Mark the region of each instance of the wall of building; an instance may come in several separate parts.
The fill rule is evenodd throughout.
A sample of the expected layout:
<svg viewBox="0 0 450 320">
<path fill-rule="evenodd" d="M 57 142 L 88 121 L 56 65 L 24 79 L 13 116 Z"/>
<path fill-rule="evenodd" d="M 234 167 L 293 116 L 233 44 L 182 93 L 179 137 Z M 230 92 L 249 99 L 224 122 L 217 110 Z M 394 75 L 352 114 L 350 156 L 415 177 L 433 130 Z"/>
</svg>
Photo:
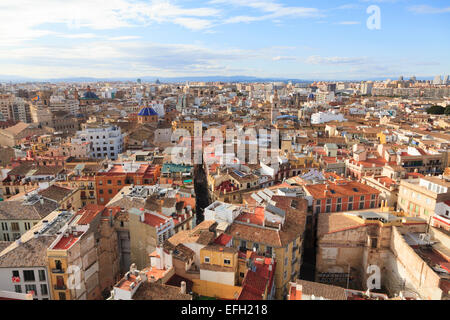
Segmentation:
<svg viewBox="0 0 450 320">
<path fill-rule="evenodd" d="M 243 288 L 236 286 L 232 286 L 219 283 L 206 281 L 205 280 L 193 279 L 193 292 L 199 295 L 209 297 L 213 297 L 223 299 L 235 300 L 240 294 Z"/>
<path fill-rule="evenodd" d="M 396 259 L 389 264 L 392 269 L 391 272 L 398 274 L 402 278 L 406 280 L 407 284 L 412 286 L 417 293 L 424 299 L 440 300 L 442 296 L 442 291 L 439 287 L 440 277 L 428 266 L 426 262 L 422 260 L 406 242 L 403 238 L 397 227 L 393 227 L 391 241 L 391 249 Z M 390 285 L 395 286 L 393 280 Z"/>
</svg>

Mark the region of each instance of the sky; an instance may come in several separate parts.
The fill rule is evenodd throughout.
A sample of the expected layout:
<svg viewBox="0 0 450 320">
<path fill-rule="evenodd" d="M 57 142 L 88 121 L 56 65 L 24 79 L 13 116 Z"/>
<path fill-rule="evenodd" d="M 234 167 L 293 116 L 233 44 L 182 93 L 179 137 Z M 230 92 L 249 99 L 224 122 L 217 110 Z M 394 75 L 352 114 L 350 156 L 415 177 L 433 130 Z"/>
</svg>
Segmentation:
<svg viewBox="0 0 450 320">
<path fill-rule="evenodd" d="M 105 78 L 154 76 L 160 77 L 215 76 L 252 76 L 266 78 L 278 78 L 346 80 L 406 76 L 425 77 L 450 74 L 450 1 L 443 0 L 182 0 L 0 0 L 0 75 L 43 79 L 48 78 L 87 77 Z"/>
</svg>

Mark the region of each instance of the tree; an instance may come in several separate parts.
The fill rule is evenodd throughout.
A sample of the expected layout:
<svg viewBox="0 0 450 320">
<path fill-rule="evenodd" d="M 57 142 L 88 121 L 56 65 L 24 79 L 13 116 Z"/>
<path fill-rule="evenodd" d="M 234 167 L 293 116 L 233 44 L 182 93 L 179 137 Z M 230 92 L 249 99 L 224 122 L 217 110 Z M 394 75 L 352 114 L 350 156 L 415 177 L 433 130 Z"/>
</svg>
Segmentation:
<svg viewBox="0 0 450 320">
<path fill-rule="evenodd" d="M 435 105 L 427 109 L 426 111 L 428 114 L 439 115 L 440 115 L 444 114 L 445 110 L 445 108 L 444 107 Z"/>
</svg>

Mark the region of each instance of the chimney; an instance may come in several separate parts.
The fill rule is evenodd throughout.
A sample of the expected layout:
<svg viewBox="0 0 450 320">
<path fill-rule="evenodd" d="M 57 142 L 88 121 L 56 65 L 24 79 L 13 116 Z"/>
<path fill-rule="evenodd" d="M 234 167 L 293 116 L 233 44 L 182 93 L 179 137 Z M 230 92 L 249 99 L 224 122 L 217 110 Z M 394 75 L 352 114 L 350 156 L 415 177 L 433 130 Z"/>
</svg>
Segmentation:
<svg viewBox="0 0 450 320">
<path fill-rule="evenodd" d="M 41 196 L 40 200 L 40 204 L 43 205 L 44 204 L 44 200 Z"/>
<path fill-rule="evenodd" d="M 182 294 L 186 294 L 186 282 L 184 281 L 181 282 L 180 293 Z"/>
</svg>

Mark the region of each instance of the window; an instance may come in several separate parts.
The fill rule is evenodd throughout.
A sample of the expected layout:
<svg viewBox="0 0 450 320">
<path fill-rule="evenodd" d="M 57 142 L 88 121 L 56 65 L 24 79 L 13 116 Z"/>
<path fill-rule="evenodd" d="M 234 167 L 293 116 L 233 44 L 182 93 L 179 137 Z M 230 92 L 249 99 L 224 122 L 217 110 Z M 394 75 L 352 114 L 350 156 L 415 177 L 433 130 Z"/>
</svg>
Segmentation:
<svg viewBox="0 0 450 320">
<path fill-rule="evenodd" d="M 122 183 L 121 179 L 120 181 L 119 179 L 117 182 L 117 185 L 121 185 Z"/>
<path fill-rule="evenodd" d="M 41 289 L 41 295 L 48 295 L 48 288 L 46 284 L 42 284 L 40 285 Z"/>
<path fill-rule="evenodd" d="M 245 275 L 243 272 L 240 272 L 240 276 L 242 279 Z"/>
<path fill-rule="evenodd" d="M 12 272 L 12 276 L 15 277 L 19 277 L 19 271 L 17 270 L 13 270 Z"/>
<path fill-rule="evenodd" d="M 371 196 L 371 200 L 375 200 L 376 196 L 377 195 L 373 194 Z"/>
<path fill-rule="evenodd" d="M 342 203 L 342 198 L 338 198 L 337 201 L 337 203 L 340 203 L 338 204 Z"/>
<path fill-rule="evenodd" d="M 247 244 L 245 240 L 241 240 L 241 248 L 246 249 L 247 248 Z"/>
<path fill-rule="evenodd" d="M 24 226 L 25 230 L 30 230 L 31 226 L 32 225 L 28 222 L 24 223 Z"/>
<path fill-rule="evenodd" d="M 288 258 L 286 257 L 284 261 L 284 262 L 285 267 L 288 263 Z"/>
<path fill-rule="evenodd" d="M 321 204 L 321 200 L 317 200 L 316 203 L 316 205 L 320 206 Z"/>
<path fill-rule="evenodd" d="M 46 279 L 46 277 L 45 270 L 39 270 L 38 272 L 39 276 L 39 280 L 41 281 L 45 281 Z"/>
<path fill-rule="evenodd" d="M 259 244 L 258 243 L 254 243 L 253 246 L 253 248 L 257 251 L 259 251 Z"/>
<path fill-rule="evenodd" d="M 101 180 L 99 180 L 99 185 L 103 185 L 103 181 Z"/>
<path fill-rule="evenodd" d="M 19 225 L 20 224 L 16 222 L 12 222 L 11 225 L 11 230 L 14 231 L 18 231 L 20 230 Z"/>
<path fill-rule="evenodd" d="M 371 244 L 372 248 L 377 248 L 377 238 L 372 238 L 371 240 Z"/>
<path fill-rule="evenodd" d="M 99 189 L 99 194 L 103 194 L 104 193 L 103 189 Z"/>
<path fill-rule="evenodd" d="M 266 246 L 266 255 L 270 255 L 271 257 L 272 253 L 272 247 L 268 246 Z"/>
<path fill-rule="evenodd" d="M 6 234 L 3 234 L 4 241 L 10 241 L 10 238 L 8 233 L 4 233 Z"/>
<path fill-rule="evenodd" d="M 349 203 L 348 205 L 348 209 L 346 210 L 350 211 L 353 210 L 353 203 Z"/>
<path fill-rule="evenodd" d="M 20 285 L 16 285 L 14 286 L 15 288 L 15 292 L 18 293 L 22 293 L 22 286 Z"/>
<path fill-rule="evenodd" d="M 112 189 L 108 189 L 108 193 L 111 194 L 112 194 Z"/>
<path fill-rule="evenodd" d="M 32 284 L 34 285 L 25 285 L 25 292 L 28 293 L 31 291 L 34 291 L 32 292 L 37 293 L 36 286 L 37 285 Z"/>
<path fill-rule="evenodd" d="M 205 257 L 204 260 L 205 263 L 210 263 L 210 257 Z"/>
<path fill-rule="evenodd" d="M 227 265 L 231 265 L 231 260 L 229 259 L 224 259 L 224 264 Z"/>
<path fill-rule="evenodd" d="M 336 209 L 337 212 L 339 212 L 343 209 L 341 209 L 341 204 L 337 204 Z"/>
<path fill-rule="evenodd" d="M 353 202 L 354 198 L 353 200 L 353 196 L 349 197 L 349 201 L 348 199 L 349 202 Z"/>
<path fill-rule="evenodd" d="M 111 185 L 112 184 L 112 180 L 107 180 L 107 184 Z"/>
<path fill-rule="evenodd" d="M 24 277 L 24 281 L 35 281 L 35 277 L 34 272 L 33 270 L 24 270 L 23 273 Z"/>
<path fill-rule="evenodd" d="M 8 224 L 6 222 L 2 222 L 1 224 L 3 232 L 4 231 L 8 231 Z"/>
<path fill-rule="evenodd" d="M 62 264 L 60 260 L 55 260 L 55 269 L 60 270 L 62 270 Z"/>
</svg>

